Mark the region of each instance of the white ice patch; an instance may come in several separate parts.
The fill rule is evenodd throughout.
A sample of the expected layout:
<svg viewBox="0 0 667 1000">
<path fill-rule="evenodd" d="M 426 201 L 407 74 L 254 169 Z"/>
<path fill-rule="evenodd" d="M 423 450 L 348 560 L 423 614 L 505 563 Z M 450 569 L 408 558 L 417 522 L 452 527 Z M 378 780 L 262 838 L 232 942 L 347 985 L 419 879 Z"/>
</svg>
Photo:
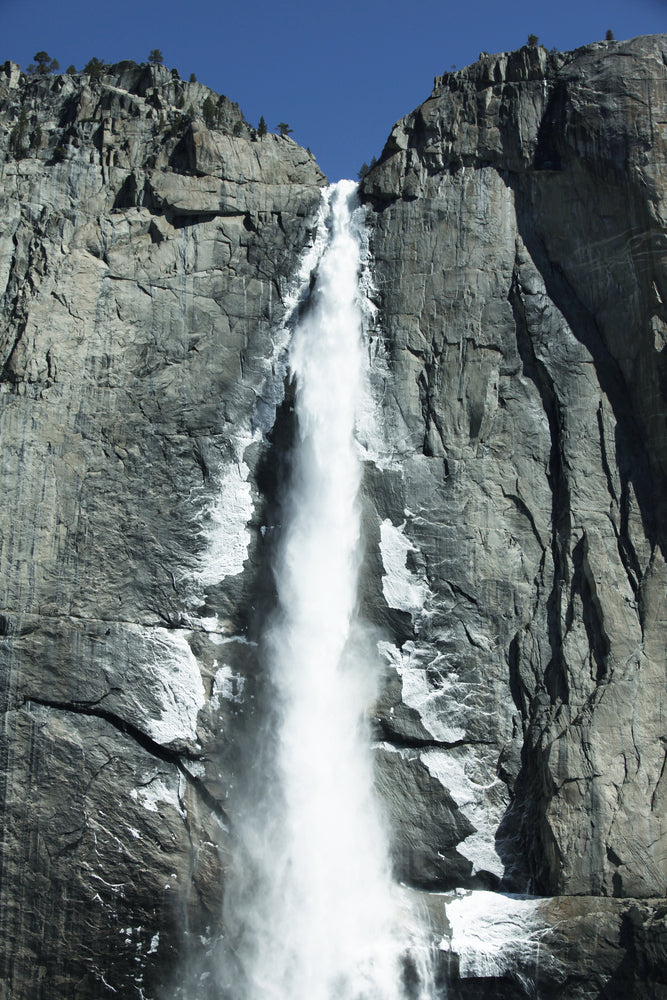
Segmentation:
<svg viewBox="0 0 667 1000">
<path fill-rule="evenodd" d="M 213 616 L 202 617 L 192 620 L 201 628 L 210 635 L 212 641 L 223 640 L 219 635 L 220 623 L 217 615 L 211 615 Z"/>
<path fill-rule="evenodd" d="M 388 407 L 388 398 L 392 377 L 383 341 L 378 336 L 372 336 L 368 339 L 363 382 L 355 424 L 356 440 L 361 453 L 361 461 L 372 461 L 379 469 L 400 469 L 402 448 L 396 445 L 395 441 L 404 441 L 405 435 L 398 432 L 394 414 Z"/>
<path fill-rule="evenodd" d="M 201 761 L 194 760 L 188 761 L 187 768 L 188 773 L 196 778 L 203 779 L 206 775 L 206 765 Z"/>
<path fill-rule="evenodd" d="M 245 462 L 240 460 L 221 471 L 218 493 L 208 510 L 206 522 L 202 529 L 207 541 L 207 550 L 198 577 L 204 587 L 217 584 L 227 577 L 241 574 L 247 557 L 250 535 L 247 526 L 252 517 L 254 508 L 251 486 L 248 480 L 249 468 Z M 239 447 L 242 454 L 246 444 L 251 443 L 249 439 Z"/>
<path fill-rule="evenodd" d="M 362 461 L 371 461 L 381 470 L 402 468 L 401 457 L 410 447 L 400 411 L 396 406 L 392 391 L 393 377 L 384 338 L 377 331 L 377 308 L 374 303 L 378 297 L 372 273 L 372 264 L 368 236 L 363 233 L 360 244 L 359 304 L 362 316 L 363 329 L 367 331 L 366 348 L 363 360 L 362 384 L 357 406 L 355 426 L 355 434 Z"/>
<path fill-rule="evenodd" d="M 465 892 L 444 906 L 452 934 L 442 940 L 441 950 L 457 953 L 459 960 L 459 973 L 462 978 L 499 977 L 517 969 L 518 964 L 538 966 L 540 939 L 549 931 L 539 914 L 540 900 L 513 897 L 486 891 Z"/>
<path fill-rule="evenodd" d="M 428 585 L 407 567 L 407 553 L 418 550 L 403 532 L 405 522 L 399 527 L 394 526 L 390 519 L 385 519 L 380 526 L 381 535 L 380 546 L 382 560 L 385 572 L 382 579 L 383 593 L 389 607 L 414 614 L 421 612 L 430 593 Z"/>
<path fill-rule="evenodd" d="M 495 838 L 498 827 L 509 802 L 507 788 L 496 775 L 491 765 L 483 760 L 478 749 L 469 747 L 459 747 L 446 750 L 428 750 L 420 758 L 429 771 L 446 789 L 463 814 L 476 827 L 476 831 L 456 846 L 458 851 L 473 864 L 472 874 L 484 871 L 503 877 L 504 865 L 495 848 Z"/>
<path fill-rule="evenodd" d="M 127 655 L 127 662 L 131 663 L 135 673 L 140 676 L 158 703 L 160 712 L 159 716 L 153 717 L 141 705 L 141 724 L 146 733 L 158 743 L 167 744 L 174 740 L 191 739 L 196 738 L 197 715 L 205 703 L 205 691 L 197 662 L 187 642 L 185 631 L 159 628 L 150 630 L 128 627 L 128 640 L 132 640 Z"/>
<path fill-rule="evenodd" d="M 147 810 L 151 812 L 159 812 L 158 803 L 165 803 L 174 807 L 180 814 L 182 810 L 177 788 L 169 787 L 162 778 L 156 777 L 146 785 L 130 790 L 130 796 Z"/>
<path fill-rule="evenodd" d="M 402 681 L 402 702 L 417 712 L 422 723 L 434 739 L 450 744 L 464 738 L 466 730 L 460 725 L 461 709 L 458 700 L 458 675 L 453 672 L 445 673 L 443 668 L 438 673 L 437 686 L 430 680 L 426 668 L 437 655 L 428 648 L 424 649 L 409 641 L 404 644 L 402 650 L 387 641 L 380 641 L 377 645 L 379 653 L 396 669 Z"/>
<path fill-rule="evenodd" d="M 203 587 L 216 585 L 227 577 L 239 575 L 243 570 L 251 538 L 248 528 L 254 509 L 251 485 L 248 480 L 249 466 L 242 460 L 246 449 L 253 441 L 260 440 L 273 426 L 277 406 L 283 398 L 283 382 L 287 364 L 286 352 L 291 333 L 291 326 L 301 301 L 309 287 L 311 275 L 318 265 L 327 244 L 327 231 L 320 226 L 313 244 L 304 252 L 295 278 L 283 292 L 285 309 L 281 326 L 274 331 L 272 356 L 267 363 L 265 380 L 257 399 L 251 427 L 240 430 L 233 441 L 237 460 L 219 472 L 219 491 L 207 511 L 206 521 L 202 530 L 207 542 L 207 550 L 196 577 Z"/>
<path fill-rule="evenodd" d="M 220 710 L 220 699 L 239 705 L 243 702 L 243 696 L 245 680 L 241 675 L 235 674 L 229 665 L 223 664 L 216 672 L 213 682 L 210 703 L 214 711 Z"/>
</svg>

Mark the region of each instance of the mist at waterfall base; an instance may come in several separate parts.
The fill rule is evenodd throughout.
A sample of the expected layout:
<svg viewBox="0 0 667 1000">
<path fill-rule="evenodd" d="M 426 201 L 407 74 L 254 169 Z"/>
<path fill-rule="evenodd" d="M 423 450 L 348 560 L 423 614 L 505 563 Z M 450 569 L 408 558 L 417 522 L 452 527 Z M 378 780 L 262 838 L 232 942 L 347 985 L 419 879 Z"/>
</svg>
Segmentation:
<svg viewBox="0 0 667 1000">
<path fill-rule="evenodd" d="M 357 614 L 357 585 L 361 555 L 359 495 L 362 467 L 354 427 L 368 385 L 359 276 L 363 265 L 364 225 L 353 182 L 344 181 L 324 191 L 314 244 L 302 291 L 310 286 L 310 269 L 317 277 L 291 337 L 289 367 L 295 388 L 295 437 L 286 489 L 282 500 L 280 537 L 273 556 L 277 606 L 265 628 L 261 643 L 268 690 L 256 718 L 234 804 L 236 852 L 225 888 L 224 936 L 217 965 L 218 994 L 226 1000 L 396 1000 L 431 997 L 427 962 L 412 913 L 391 878 L 387 833 L 374 794 L 370 736 L 364 714 L 375 695 L 377 654 Z"/>
</svg>

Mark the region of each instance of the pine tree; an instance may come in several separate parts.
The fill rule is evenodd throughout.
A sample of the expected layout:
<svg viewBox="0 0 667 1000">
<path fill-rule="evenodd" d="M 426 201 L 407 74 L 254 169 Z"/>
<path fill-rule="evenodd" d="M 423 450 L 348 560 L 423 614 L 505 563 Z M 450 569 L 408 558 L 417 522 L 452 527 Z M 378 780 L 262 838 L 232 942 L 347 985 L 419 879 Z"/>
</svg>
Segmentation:
<svg viewBox="0 0 667 1000">
<path fill-rule="evenodd" d="M 160 49 L 154 49 L 149 52 L 148 60 L 149 64 L 159 66 L 163 65 L 163 55 Z"/>
<path fill-rule="evenodd" d="M 260 138 L 264 137 L 267 133 L 268 130 L 266 124 L 265 120 L 263 116 L 261 116 L 258 125 L 257 129 L 257 133 Z"/>
<path fill-rule="evenodd" d="M 9 141 L 9 147 L 16 159 L 20 159 L 27 155 L 27 149 L 25 145 L 25 141 L 27 130 L 27 118 L 25 110 L 22 109 L 17 123 L 11 131 Z"/>
<path fill-rule="evenodd" d="M 210 95 L 208 95 L 203 103 L 202 112 L 206 124 L 210 129 L 215 125 L 216 117 L 216 110 L 215 105 Z"/>
<path fill-rule="evenodd" d="M 38 75 L 47 75 L 49 71 L 49 65 L 51 61 L 51 58 L 46 51 L 40 50 L 33 57 L 36 64 L 36 71 Z"/>
<path fill-rule="evenodd" d="M 286 137 L 293 132 L 288 123 L 284 122 L 280 122 L 276 127 L 281 137 Z"/>
<path fill-rule="evenodd" d="M 104 68 L 104 60 L 101 60 L 94 56 L 86 65 L 83 72 L 89 76 L 93 81 L 98 80 L 102 77 Z"/>
</svg>

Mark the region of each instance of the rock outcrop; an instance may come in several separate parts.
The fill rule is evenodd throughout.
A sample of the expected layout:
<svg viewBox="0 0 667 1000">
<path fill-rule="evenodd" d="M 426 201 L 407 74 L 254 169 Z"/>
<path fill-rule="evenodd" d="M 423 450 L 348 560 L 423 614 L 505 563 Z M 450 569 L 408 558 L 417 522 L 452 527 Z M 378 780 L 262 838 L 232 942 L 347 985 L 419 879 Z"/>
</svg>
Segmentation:
<svg viewBox="0 0 667 1000">
<path fill-rule="evenodd" d="M 119 64 L 96 81 L 66 75 L 26 78 L 10 63 L 0 74 L 0 295 L 0 426 L 3 506 L 0 559 L 3 817 L 0 892 L 0 995 L 10 997 L 149 997 L 170 974 L 183 927 L 204 934 L 219 921 L 225 829 L 223 775 L 206 764 L 227 733 L 222 717 L 234 712 L 238 667 L 253 655 L 245 631 L 255 570 L 238 575 L 260 541 L 261 504 L 254 475 L 257 429 L 269 430 L 282 384 L 278 341 L 286 290 L 310 231 L 324 178 L 311 156 L 291 140 L 271 135 L 256 140 L 236 106 L 200 85 L 183 83 L 165 69 Z"/>
<path fill-rule="evenodd" d="M 667 40 L 664 36 L 593 45 L 563 56 L 530 46 L 510 55 L 486 56 L 464 71 L 437 78 L 431 98 L 395 126 L 380 160 L 361 185 L 369 205 L 379 309 L 391 375 L 385 383 L 386 424 L 394 444 L 394 468 L 370 477 L 386 582 L 396 574 L 388 540 L 400 531 L 404 580 L 421 586 L 427 599 L 410 607 L 407 585 L 386 601 L 394 611 L 394 641 L 386 650 L 397 680 L 376 710 L 382 737 L 381 779 L 395 816 L 409 816 L 396 859 L 406 879 L 432 889 L 465 884 L 550 894 L 661 897 L 667 893 L 665 730 L 666 511 L 665 466 L 666 160 Z M 427 816 L 415 846 L 415 815 Z"/>
<path fill-rule="evenodd" d="M 374 709 L 378 785 L 392 826 L 396 875 L 426 900 L 438 932 L 450 997 L 586 996 L 659 997 L 667 936 L 665 649 L 667 645 L 666 199 L 667 38 L 593 44 L 568 55 L 530 46 L 437 78 L 431 98 L 395 126 L 379 162 L 364 179 L 378 313 L 370 344 L 377 419 L 365 439 L 363 613 L 375 626 L 387 679 Z M 290 280 L 309 241 L 324 178 L 309 153 L 287 138 L 255 135 L 235 104 L 160 67 L 119 64 L 101 75 L 26 77 L 10 62 L 0 69 L 0 427 L 3 509 L 0 519 L 0 668 L 3 720 L 0 761 L 4 793 L 0 890 L 0 998 L 153 998 L 176 985 L 184 935 L 204 949 L 220 930 L 221 898 L 234 819 L 225 812 L 243 726 L 255 692 L 257 619 L 272 589 L 265 562 L 292 419 L 283 365 Z M 461 936 L 478 911 L 497 913 L 498 940 L 476 947 Z M 507 892 L 536 894 L 544 900 L 508 902 Z"/>
</svg>

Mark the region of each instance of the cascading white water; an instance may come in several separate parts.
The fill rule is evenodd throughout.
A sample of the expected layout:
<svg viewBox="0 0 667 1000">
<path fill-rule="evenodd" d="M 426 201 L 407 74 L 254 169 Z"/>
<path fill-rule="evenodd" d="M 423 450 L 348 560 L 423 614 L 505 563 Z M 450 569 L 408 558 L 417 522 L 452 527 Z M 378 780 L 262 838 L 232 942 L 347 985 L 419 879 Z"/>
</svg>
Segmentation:
<svg viewBox="0 0 667 1000">
<path fill-rule="evenodd" d="M 225 995 L 241 1000 L 398 1000 L 402 997 L 401 956 L 405 949 L 398 926 L 400 905 L 391 881 L 386 839 L 373 793 L 372 759 L 364 714 L 376 687 L 372 659 L 357 641 L 361 630 L 356 619 L 358 570 L 361 556 L 359 499 L 361 463 L 353 431 L 366 386 L 359 279 L 364 212 L 357 206 L 354 182 L 345 181 L 324 193 L 319 225 L 328 231 L 307 310 L 293 332 L 288 362 L 295 382 L 296 441 L 275 568 L 278 611 L 264 639 L 272 688 L 272 748 L 262 766 L 271 773 L 270 787 L 264 786 L 246 814 L 243 832 L 247 860 L 228 891 L 226 923 L 238 929 L 231 947 L 235 969 Z"/>
</svg>

